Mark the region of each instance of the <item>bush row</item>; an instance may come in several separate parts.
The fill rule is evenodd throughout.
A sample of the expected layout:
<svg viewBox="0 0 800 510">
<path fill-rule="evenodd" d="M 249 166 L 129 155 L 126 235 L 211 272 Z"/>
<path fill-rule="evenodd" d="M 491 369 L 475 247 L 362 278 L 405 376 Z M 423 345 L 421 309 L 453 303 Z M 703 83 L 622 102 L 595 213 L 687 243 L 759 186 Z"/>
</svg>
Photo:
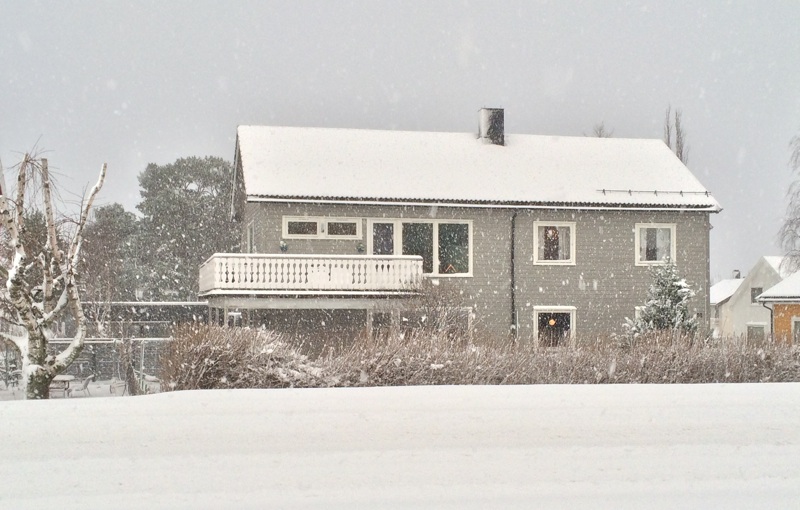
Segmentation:
<svg viewBox="0 0 800 510">
<path fill-rule="evenodd" d="M 640 337 L 634 342 L 576 342 L 577 347 L 539 348 L 525 343 L 471 341 L 448 334 L 419 330 L 412 333 L 388 335 L 376 339 L 360 338 L 344 350 L 330 351 L 312 360 L 302 353 L 302 345 L 269 331 L 201 325 L 192 325 L 179 328 L 162 359 L 162 389 L 176 389 L 391 386 L 416 385 L 642 383 L 800 382 L 800 350 L 787 345 L 771 343 L 755 346 L 726 340 L 700 341 L 691 338 L 653 335 Z"/>
</svg>

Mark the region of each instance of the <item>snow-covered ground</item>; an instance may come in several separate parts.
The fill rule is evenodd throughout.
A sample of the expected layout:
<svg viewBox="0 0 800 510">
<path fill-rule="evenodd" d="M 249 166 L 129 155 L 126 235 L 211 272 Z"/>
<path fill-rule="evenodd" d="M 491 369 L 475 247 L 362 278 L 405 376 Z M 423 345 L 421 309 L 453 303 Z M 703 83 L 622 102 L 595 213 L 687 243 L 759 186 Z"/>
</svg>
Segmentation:
<svg viewBox="0 0 800 510">
<path fill-rule="evenodd" d="M 10 401 L 0 403 L 0 509 L 65 509 L 334 508 L 503 508 L 726 508 L 799 508 L 800 499 L 800 384 L 742 384 L 738 385 L 622 385 L 413 387 L 337 389 L 201 391 L 123 398 L 78 398 L 38 402 Z"/>
</svg>

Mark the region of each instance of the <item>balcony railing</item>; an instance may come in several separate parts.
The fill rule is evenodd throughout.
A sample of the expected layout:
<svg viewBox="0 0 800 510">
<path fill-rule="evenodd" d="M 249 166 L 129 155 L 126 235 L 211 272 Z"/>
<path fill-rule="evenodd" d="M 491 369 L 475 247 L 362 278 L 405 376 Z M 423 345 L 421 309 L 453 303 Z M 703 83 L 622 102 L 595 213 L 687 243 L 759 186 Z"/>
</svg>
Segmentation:
<svg viewBox="0 0 800 510">
<path fill-rule="evenodd" d="M 333 292 L 375 293 L 388 292 L 413 292 L 420 289 L 422 280 L 422 258 L 418 256 L 364 256 L 256 254 L 218 254 L 213 255 L 199 268 L 199 295 L 224 294 L 247 294 L 263 292 L 278 293 L 282 291 L 318 293 Z"/>
</svg>

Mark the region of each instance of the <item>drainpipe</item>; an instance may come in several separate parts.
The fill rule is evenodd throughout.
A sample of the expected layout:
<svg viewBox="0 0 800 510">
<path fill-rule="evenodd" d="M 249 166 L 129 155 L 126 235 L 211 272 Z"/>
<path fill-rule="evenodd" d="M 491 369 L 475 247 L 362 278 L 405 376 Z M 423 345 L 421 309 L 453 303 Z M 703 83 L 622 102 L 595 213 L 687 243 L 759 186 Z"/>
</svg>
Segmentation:
<svg viewBox="0 0 800 510">
<path fill-rule="evenodd" d="M 511 304 L 511 326 L 514 338 L 518 339 L 518 322 L 516 306 L 516 280 L 515 275 L 516 271 L 515 266 L 515 236 L 517 211 L 513 210 L 511 218 L 511 224 L 510 243 L 511 247 L 510 260 L 510 268 L 511 276 L 510 280 L 511 288 L 510 300 Z"/>
<path fill-rule="evenodd" d="M 773 308 L 768 307 L 766 302 L 761 302 L 762 306 L 770 311 L 770 339 L 774 341 L 774 333 L 773 329 L 774 321 L 774 312 Z"/>
</svg>

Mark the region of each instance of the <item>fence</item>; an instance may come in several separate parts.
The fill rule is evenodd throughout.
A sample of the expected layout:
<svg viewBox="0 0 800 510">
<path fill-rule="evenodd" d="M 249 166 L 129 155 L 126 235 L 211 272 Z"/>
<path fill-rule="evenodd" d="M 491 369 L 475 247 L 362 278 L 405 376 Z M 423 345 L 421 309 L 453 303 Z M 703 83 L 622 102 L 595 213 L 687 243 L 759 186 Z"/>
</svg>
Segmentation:
<svg viewBox="0 0 800 510">
<path fill-rule="evenodd" d="M 156 375 L 160 372 L 160 357 L 171 338 L 135 338 L 131 339 L 93 338 L 85 341 L 83 350 L 79 356 L 67 369 L 67 374 L 83 377 L 94 374 L 97 379 L 122 379 L 124 375 L 124 369 L 121 365 L 120 352 L 121 342 L 132 343 L 131 348 L 134 358 L 134 365 L 141 374 Z M 56 354 L 64 349 L 70 343 L 69 339 L 55 339 L 50 341 L 48 347 L 50 354 Z"/>
</svg>

